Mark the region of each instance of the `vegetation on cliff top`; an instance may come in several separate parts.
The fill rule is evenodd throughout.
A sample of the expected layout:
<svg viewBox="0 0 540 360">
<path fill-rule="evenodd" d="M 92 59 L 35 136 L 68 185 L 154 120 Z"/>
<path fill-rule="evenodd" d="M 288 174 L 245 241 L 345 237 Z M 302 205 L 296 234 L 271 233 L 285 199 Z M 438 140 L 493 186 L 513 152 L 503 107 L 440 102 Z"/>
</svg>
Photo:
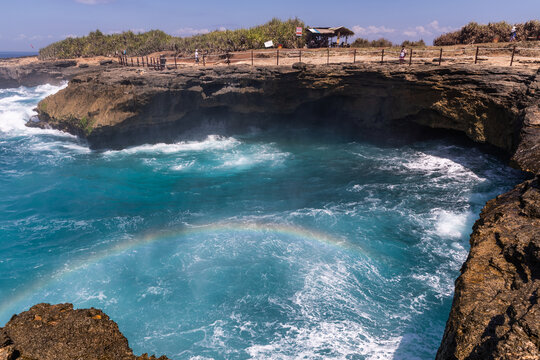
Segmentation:
<svg viewBox="0 0 540 360">
<path fill-rule="evenodd" d="M 512 25 L 503 21 L 502 22 L 492 23 L 485 25 L 472 22 L 466 25 L 459 30 L 441 35 L 434 40 L 434 45 L 438 46 L 464 44 L 486 43 L 493 42 L 509 42 L 511 35 Z M 537 39 L 540 34 L 540 21 L 536 20 L 532 20 L 521 24 L 515 24 L 516 28 L 516 41 L 524 41 L 533 39 Z"/>
<path fill-rule="evenodd" d="M 131 31 L 107 35 L 98 30 L 92 32 L 87 36 L 76 38 L 68 38 L 49 45 L 38 52 L 41 59 L 104 56 L 112 56 L 125 50 L 129 56 L 140 56 L 160 51 L 173 51 L 190 54 L 197 49 L 203 49 L 210 52 L 238 51 L 263 48 L 265 42 L 271 40 L 276 44 L 280 44 L 288 48 L 304 47 L 304 38 L 296 38 L 295 31 L 296 27 L 305 27 L 304 22 L 296 18 L 283 21 L 275 18 L 265 24 L 246 29 L 218 31 L 183 38 L 171 36 L 160 30 L 154 30 L 136 34 Z"/>
</svg>

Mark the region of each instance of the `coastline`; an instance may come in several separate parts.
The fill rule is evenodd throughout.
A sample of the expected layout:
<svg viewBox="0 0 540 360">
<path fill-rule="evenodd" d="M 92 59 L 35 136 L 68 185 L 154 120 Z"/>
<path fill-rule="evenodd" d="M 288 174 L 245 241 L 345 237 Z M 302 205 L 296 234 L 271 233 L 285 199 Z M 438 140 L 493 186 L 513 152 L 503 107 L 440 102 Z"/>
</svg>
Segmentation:
<svg viewBox="0 0 540 360">
<path fill-rule="evenodd" d="M 494 145 L 512 157 L 512 164 L 534 175 L 540 172 L 539 150 L 535 147 L 540 135 L 538 109 L 540 85 L 538 71 L 499 69 L 477 70 L 464 66 L 433 68 L 390 69 L 379 67 L 337 65 L 332 67 L 311 69 L 304 68 L 288 69 L 265 67 L 253 69 L 238 67 L 202 70 L 186 70 L 180 77 L 176 72 L 142 73 L 132 69 L 99 68 L 93 72 L 65 75 L 73 79 L 68 88 L 42 102 L 38 108 L 41 121 L 39 125 L 62 129 L 87 139 L 97 147 L 125 147 L 124 143 L 112 140 L 143 132 L 142 141 L 163 141 L 161 132 L 148 134 L 148 128 L 163 128 L 167 134 L 171 129 L 183 131 L 193 126 L 188 117 L 178 115 L 200 111 L 211 117 L 211 108 L 230 109 L 230 119 L 247 114 L 260 114 L 260 122 L 273 120 L 264 116 L 269 110 L 279 116 L 318 111 L 312 104 L 323 101 L 326 106 L 346 95 L 346 102 L 341 101 L 355 127 L 376 126 L 383 129 L 395 122 L 413 122 L 425 126 L 461 131 L 474 141 Z M 538 229 L 538 179 L 530 180 L 487 204 L 471 235 L 471 252 L 458 280 L 452 310 L 438 358 L 464 358 L 472 354 L 510 357 L 508 350 L 520 346 L 534 357 L 538 348 L 538 326 L 533 322 L 537 319 L 538 275 Z M 157 98 L 174 105 L 177 98 L 192 108 L 167 107 L 175 110 L 158 116 L 152 105 Z M 357 115 L 357 108 L 375 107 L 368 117 Z M 506 234 L 511 226 L 504 222 L 509 221 L 520 236 L 505 235 L 505 242 L 498 234 Z M 493 284 L 482 276 L 487 270 L 495 270 Z M 490 290 L 500 294 L 489 297 L 499 306 L 493 306 L 486 302 Z M 398 107 L 390 107 L 384 98 L 397 99 Z M 486 303 L 489 311 L 478 311 L 478 304 Z M 81 121 L 91 113 L 93 121 Z M 378 89 L 366 95 L 367 88 Z M 528 233 L 520 230 L 531 225 Z M 234 126 L 242 127 L 247 124 L 240 122 Z M 477 249 L 486 246 L 479 256 Z M 524 320 L 524 312 L 532 321 Z M 91 103 L 95 108 L 83 107 Z M 521 311 L 521 305 L 530 309 Z"/>
</svg>

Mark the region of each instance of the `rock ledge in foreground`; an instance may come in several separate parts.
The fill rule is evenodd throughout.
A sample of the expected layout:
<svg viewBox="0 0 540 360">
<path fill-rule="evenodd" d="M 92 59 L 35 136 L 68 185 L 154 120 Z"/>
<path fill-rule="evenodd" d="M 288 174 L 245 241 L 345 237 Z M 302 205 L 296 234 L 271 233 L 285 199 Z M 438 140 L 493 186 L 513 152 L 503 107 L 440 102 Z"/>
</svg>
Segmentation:
<svg viewBox="0 0 540 360">
<path fill-rule="evenodd" d="M 57 305 L 39 304 L 18 315 L 14 315 L 4 328 L 0 328 L 0 360 L 71 360 L 75 359 L 96 360 L 143 360 L 158 359 L 154 356 L 143 355 L 138 357 L 134 355 L 128 344 L 127 340 L 119 330 L 118 325 L 100 310 L 92 308 L 74 310 L 72 304 L 67 303 Z M 163 356 L 158 360 L 167 360 L 167 357 Z"/>
</svg>

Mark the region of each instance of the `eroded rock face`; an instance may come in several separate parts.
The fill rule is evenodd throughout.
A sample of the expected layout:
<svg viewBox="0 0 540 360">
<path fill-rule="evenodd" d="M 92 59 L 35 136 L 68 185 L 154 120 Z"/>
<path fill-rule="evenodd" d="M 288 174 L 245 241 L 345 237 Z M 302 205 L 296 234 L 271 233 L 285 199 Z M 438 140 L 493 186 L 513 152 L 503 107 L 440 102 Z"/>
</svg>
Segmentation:
<svg viewBox="0 0 540 360">
<path fill-rule="evenodd" d="M 65 81 L 69 80 L 75 76 L 95 69 L 95 67 L 88 67 L 84 68 L 78 67 L 76 61 L 71 60 L 60 60 L 56 61 L 47 61 L 30 63 L 25 65 L 12 64 L 6 63 L 0 64 L 0 89 L 5 88 L 13 88 L 21 86 L 31 87 L 46 84 L 59 85 Z"/>
<path fill-rule="evenodd" d="M 540 292 L 540 176 L 535 179 L 524 182 L 509 192 L 499 196 L 487 203 L 474 227 L 470 241 L 471 249 L 469 256 L 461 271 L 461 275 L 456 282 L 454 301 L 437 359 L 540 359 L 540 308 L 538 304 Z"/>
<path fill-rule="evenodd" d="M 61 304 L 55 305 L 39 304 L 34 306 L 29 310 L 13 317 L 0 332 L 0 360 L 11 360 L 15 359 L 28 360 L 72 360 L 76 359 L 95 360 L 137 360 L 156 359 L 145 354 L 139 357 L 134 356 L 126 338 L 121 334 L 116 323 L 100 310 L 94 308 L 74 310 L 72 304 Z M 167 360 L 164 356 L 160 360 Z"/>
<path fill-rule="evenodd" d="M 533 109 L 525 110 L 538 100 L 531 91 L 539 82 L 537 71 L 532 69 L 483 68 L 466 65 L 455 65 L 451 67 L 423 66 L 409 67 L 347 64 L 343 65 L 285 68 L 237 66 L 156 72 L 130 68 L 114 69 L 75 77 L 67 88 L 44 100 L 37 106 L 41 122 L 33 125 L 62 129 L 87 139 L 93 148 L 121 148 L 142 143 L 170 142 L 199 127 L 218 124 L 220 129 L 239 129 L 254 126 L 262 127 L 277 123 L 304 123 L 314 125 L 322 122 L 342 126 L 354 126 L 360 131 L 367 128 L 387 128 L 405 124 L 415 123 L 434 128 L 450 129 L 462 132 L 476 142 L 490 144 L 513 155 L 521 142 L 521 129 L 530 143 L 540 139 L 540 126 L 535 122 L 538 115 Z M 515 157 L 514 162 L 536 171 L 536 156 L 531 160 L 528 145 L 523 156 Z M 530 115 L 532 121 L 525 121 L 526 113 Z"/>
</svg>

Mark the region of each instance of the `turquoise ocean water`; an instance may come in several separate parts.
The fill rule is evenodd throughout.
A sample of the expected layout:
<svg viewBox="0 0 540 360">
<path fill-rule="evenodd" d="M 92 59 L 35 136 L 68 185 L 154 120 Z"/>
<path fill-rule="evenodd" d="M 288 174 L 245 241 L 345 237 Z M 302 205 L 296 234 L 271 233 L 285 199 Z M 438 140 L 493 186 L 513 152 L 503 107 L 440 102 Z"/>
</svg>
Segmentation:
<svg viewBox="0 0 540 360">
<path fill-rule="evenodd" d="M 443 139 L 396 145 L 359 141 L 316 129 L 276 130 L 227 137 L 212 135 L 202 140 L 139 146 L 119 151 L 93 151 L 74 137 L 58 131 L 24 128 L 38 100 L 60 88 L 46 85 L 37 87 L 0 90 L 0 324 L 37 302 L 72 302 L 77 307 L 100 307 L 117 322 L 136 353 L 153 352 L 179 359 L 432 359 L 439 345 L 452 301 L 453 284 L 468 253 L 468 239 L 473 223 L 486 201 L 521 181 L 521 175 L 491 156 L 471 147 Z"/>
</svg>

